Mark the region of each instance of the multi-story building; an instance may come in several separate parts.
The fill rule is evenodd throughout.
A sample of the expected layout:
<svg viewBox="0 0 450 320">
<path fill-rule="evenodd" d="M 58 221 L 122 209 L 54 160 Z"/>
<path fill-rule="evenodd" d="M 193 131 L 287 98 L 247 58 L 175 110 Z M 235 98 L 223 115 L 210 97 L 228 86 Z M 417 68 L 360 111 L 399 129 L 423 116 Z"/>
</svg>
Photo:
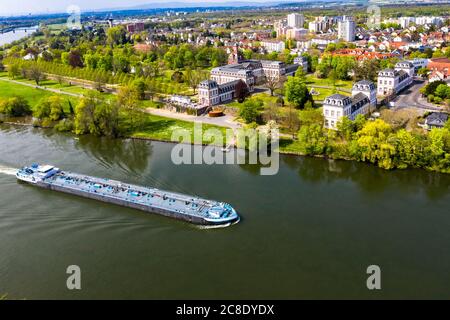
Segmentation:
<svg viewBox="0 0 450 320">
<path fill-rule="evenodd" d="M 383 96 L 388 96 L 392 95 L 397 94 L 412 84 L 415 70 L 414 66 L 411 62 L 405 61 L 396 64 L 395 69 L 386 69 L 379 72 L 378 77 L 378 95 Z"/>
<path fill-rule="evenodd" d="M 286 31 L 286 39 L 290 40 L 288 39 L 298 40 L 307 35 L 308 34 L 308 30 L 303 28 L 291 28 Z"/>
<path fill-rule="evenodd" d="M 215 81 L 219 85 L 231 82 L 237 80 L 242 80 L 249 88 L 250 93 L 253 91 L 253 87 L 255 83 L 255 75 L 252 68 L 261 69 L 252 65 L 245 66 L 242 64 L 236 64 L 234 65 L 229 65 L 221 67 L 213 68 L 211 71 L 211 80 Z"/>
<path fill-rule="evenodd" d="M 279 79 L 284 75 L 286 74 L 286 66 L 284 62 L 276 61 L 265 60 L 261 60 L 260 62 L 261 64 L 263 73 L 266 78 L 271 77 L 269 78 L 275 79 Z"/>
<path fill-rule="evenodd" d="M 334 20 L 333 18 L 325 17 L 316 17 L 315 20 L 309 23 L 309 31 L 313 33 L 328 32 L 328 31 L 333 25 Z"/>
<path fill-rule="evenodd" d="M 199 93 L 199 103 L 202 105 L 211 106 L 228 101 L 236 97 L 237 92 L 244 89 L 251 93 L 254 91 L 254 86 L 266 82 L 268 78 L 278 80 L 283 76 L 294 75 L 301 64 L 295 64 L 288 66 L 283 62 L 279 61 L 259 60 L 244 60 L 238 59 L 239 63 L 235 63 L 224 66 L 213 68 L 210 75 L 210 80 L 203 81 L 198 87 Z M 230 56 L 236 57 L 236 52 L 239 52 L 238 47 L 230 53 Z M 230 58 L 233 62 L 236 59 Z"/>
<path fill-rule="evenodd" d="M 352 96 L 350 97 L 340 94 L 335 94 L 326 98 L 323 105 L 324 125 L 325 128 L 336 130 L 339 122 L 343 117 L 347 117 L 351 120 L 354 120 L 359 113 L 363 115 L 368 114 L 372 105 L 376 105 L 376 86 L 371 82 L 365 80 L 355 83 L 352 92 Z"/>
<path fill-rule="evenodd" d="M 280 53 L 284 51 L 285 49 L 285 42 L 283 41 L 274 41 L 266 40 L 261 42 L 261 46 L 270 53 L 273 52 L 278 52 Z"/>
<path fill-rule="evenodd" d="M 198 88 L 199 104 L 205 106 L 212 106 L 230 101 L 235 98 L 238 90 L 238 86 L 245 86 L 241 80 L 236 80 L 222 84 L 218 84 L 215 80 L 205 80 L 200 83 Z"/>
<path fill-rule="evenodd" d="M 304 20 L 304 16 L 302 14 L 292 13 L 287 16 L 287 26 L 291 28 L 303 28 L 305 19 Z"/>
<path fill-rule="evenodd" d="M 415 72 L 422 68 L 426 68 L 428 65 L 429 61 L 428 59 L 420 58 L 414 58 L 416 59 L 408 60 L 408 62 L 412 63 L 415 69 Z"/>
<path fill-rule="evenodd" d="M 133 23 L 126 25 L 127 32 L 131 33 L 135 33 L 144 31 L 145 29 L 145 24 L 142 22 L 135 22 L 137 23 Z"/>
<path fill-rule="evenodd" d="M 355 40 L 356 28 L 356 24 L 352 17 L 344 17 L 346 18 L 342 21 L 338 22 L 338 38 L 348 42 L 352 42 Z"/>
</svg>

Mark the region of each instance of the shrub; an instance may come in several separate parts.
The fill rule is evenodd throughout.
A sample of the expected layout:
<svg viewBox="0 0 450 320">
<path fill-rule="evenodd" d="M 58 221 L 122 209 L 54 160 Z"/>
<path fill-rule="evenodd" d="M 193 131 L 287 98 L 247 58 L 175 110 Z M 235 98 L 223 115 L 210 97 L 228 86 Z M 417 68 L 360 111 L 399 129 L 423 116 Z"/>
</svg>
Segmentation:
<svg viewBox="0 0 450 320">
<path fill-rule="evenodd" d="M 29 115 L 31 114 L 31 110 L 27 101 L 22 97 L 17 97 L 19 96 L 15 97 L 14 97 L 6 99 L 0 102 L 0 112 L 9 116 L 17 117 Z"/>
<path fill-rule="evenodd" d="M 54 129 L 59 132 L 69 132 L 73 130 L 74 128 L 74 124 L 72 120 L 70 119 L 64 119 L 60 121 L 54 126 Z"/>
</svg>

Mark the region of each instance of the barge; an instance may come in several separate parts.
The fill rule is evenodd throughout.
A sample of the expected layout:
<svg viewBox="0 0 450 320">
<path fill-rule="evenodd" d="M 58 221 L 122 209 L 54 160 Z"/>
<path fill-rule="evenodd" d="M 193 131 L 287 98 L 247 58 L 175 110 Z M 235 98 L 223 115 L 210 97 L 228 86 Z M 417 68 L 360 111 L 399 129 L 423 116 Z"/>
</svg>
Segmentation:
<svg viewBox="0 0 450 320">
<path fill-rule="evenodd" d="M 53 190 L 88 198 L 161 215 L 199 225 L 216 226 L 228 226 L 238 222 L 240 218 L 235 209 L 227 203 L 209 200 L 182 194 L 165 191 L 153 188 L 139 186 L 108 179 L 94 177 L 63 171 L 53 166 L 33 164 L 32 166 L 19 169 L 16 174 L 17 179 L 24 182 L 46 189 Z"/>
</svg>

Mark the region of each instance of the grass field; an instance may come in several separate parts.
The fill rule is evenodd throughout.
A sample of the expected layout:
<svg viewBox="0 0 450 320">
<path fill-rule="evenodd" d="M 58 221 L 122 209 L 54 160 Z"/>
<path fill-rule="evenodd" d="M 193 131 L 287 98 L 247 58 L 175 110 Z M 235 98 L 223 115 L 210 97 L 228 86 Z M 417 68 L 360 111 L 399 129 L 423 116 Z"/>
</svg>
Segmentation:
<svg viewBox="0 0 450 320">
<path fill-rule="evenodd" d="M 333 87 L 333 81 L 329 79 L 320 79 L 316 77 L 313 75 L 307 75 L 306 78 L 306 83 L 309 87 L 320 86 L 324 86 Z M 347 81 L 337 80 L 335 83 L 336 88 L 339 89 L 344 89 L 351 90 L 353 85 L 353 81 Z"/>
<path fill-rule="evenodd" d="M 167 118 L 151 115 L 147 115 L 147 120 L 143 127 L 139 130 L 129 134 L 131 137 L 140 138 L 152 139 L 164 141 L 178 141 L 172 138 L 173 132 L 180 130 L 185 130 L 190 133 L 191 140 L 193 143 L 194 123 L 175 119 Z M 202 127 L 203 132 L 208 129 L 216 129 L 220 131 L 225 138 L 226 128 L 207 124 L 203 124 Z M 213 139 L 207 139 L 203 136 L 202 143 L 209 143 L 213 142 Z"/>
<path fill-rule="evenodd" d="M 32 109 L 38 104 L 41 99 L 52 96 L 57 95 L 61 96 L 65 101 L 70 101 L 74 107 L 78 102 L 78 98 L 66 95 L 60 94 L 55 93 L 18 84 L 0 81 L 0 99 L 13 97 L 18 96 L 24 97 L 28 102 Z M 69 107 L 67 103 L 65 112 L 69 110 Z"/>
<path fill-rule="evenodd" d="M 131 137 L 151 139 L 166 141 L 173 141 L 172 134 L 176 129 L 185 129 L 193 138 L 194 127 L 194 123 L 190 122 L 167 118 L 145 114 L 143 112 L 143 117 L 146 117 L 144 125 L 141 129 L 127 133 L 127 135 Z M 58 94 L 40 89 L 3 81 L 0 80 L 0 99 L 18 96 L 24 97 L 28 102 L 32 109 L 38 104 L 41 99 L 55 95 L 58 95 L 62 97 L 67 101 L 71 101 L 73 107 L 75 107 L 78 102 L 78 98 L 62 94 Z M 225 137 L 225 132 L 226 128 L 206 124 L 202 126 L 203 130 L 214 128 L 220 131 Z M 61 85 L 53 81 L 45 81 L 41 84 L 56 89 L 60 89 Z M 77 91 L 84 88 L 72 86 L 65 89 Z M 212 141 L 212 139 L 203 139 L 202 143 L 208 143 Z M 69 112 L 69 105 L 68 102 L 65 106 L 65 112 Z M 25 82 L 30 82 L 27 80 L 22 80 Z M 80 90 L 76 93 L 82 93 Z"/>
<path fill-rule="evenodd" d="M 41 86 L 52 89 L 56 89 L 64 92 L 83 95 L 90 91 L 90 89 L 87 89 L 80 86 L 74 85 L 70 85 L 67 83 L 63 83 L 61 84 L 54 80 L 45 80 L 40 82 L 40 86 Z M 32 80 L 21 78 L 19 77 L 13 80 L 33 85 L 37 84 Z M 0 78 L 7 78 L 9 79 L 6 72 L 1 72 L 0 74 Z M 110 96 L 113 94 L 109 93 L 103 93 L 104 96 Z"/>
</svg>

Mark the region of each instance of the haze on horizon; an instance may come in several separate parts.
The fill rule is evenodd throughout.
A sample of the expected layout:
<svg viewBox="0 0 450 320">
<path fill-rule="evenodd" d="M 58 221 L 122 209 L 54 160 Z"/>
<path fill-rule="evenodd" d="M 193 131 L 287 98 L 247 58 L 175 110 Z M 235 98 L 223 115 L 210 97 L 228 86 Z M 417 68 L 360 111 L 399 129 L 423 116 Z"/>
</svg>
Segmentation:
<svg viewBox="0 0 450 320">
<path fill-rule="evenodd" d="M 107 0 L 39 0 L 41 1 L 31 0 L 14 1 L 8 0 L 0 0 L 0 16 L 21 15 L 47 13 L 55 13 L 66 12 L 68 7 L 72 5 L 80 6 L 81 11 L 97 10 L 117 8 L 126 8 L 144 5 L 158 4 L 175 2 L 188 3 L 197 3 L 200 5 L 205 3 L 246 2 L 258 2 L 262 3 L 271 2 L 285 2 L 290 0 L 242 0 L 238 1 L 232 0 L 168 0 L 113 0 L 115 1 Z M 299 2 L 306 0 L 295 0 Z"/>
</svg>

